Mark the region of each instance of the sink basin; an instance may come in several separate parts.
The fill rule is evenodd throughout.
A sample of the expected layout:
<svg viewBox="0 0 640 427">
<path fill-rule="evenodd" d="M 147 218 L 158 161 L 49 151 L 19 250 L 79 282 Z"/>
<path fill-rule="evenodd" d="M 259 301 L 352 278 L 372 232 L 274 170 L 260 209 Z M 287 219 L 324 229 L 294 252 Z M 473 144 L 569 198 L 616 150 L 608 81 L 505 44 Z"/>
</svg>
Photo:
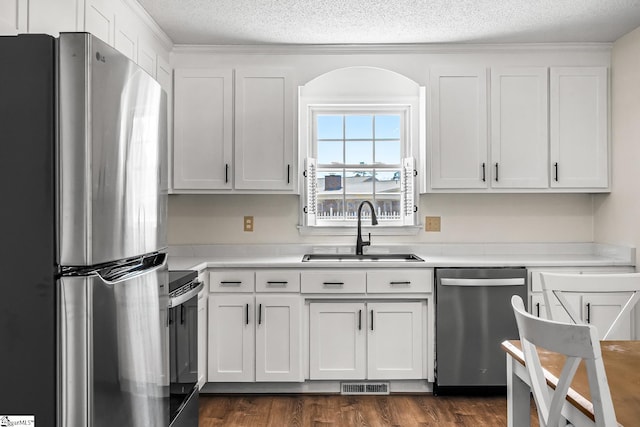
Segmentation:
<svg viewBox="0 0 640 427">
<path fill-rule="evenodd" d="M 349 254 L 304 254 L 302 261 L 305 262 L 315 262 L 319 261 L 330 262 L 362 262 L 366 261 L 371 262 L 423 262 L 424 260 L 414 254 L 390 254 L 367 254 L 363 255 Z"/>
</svg>

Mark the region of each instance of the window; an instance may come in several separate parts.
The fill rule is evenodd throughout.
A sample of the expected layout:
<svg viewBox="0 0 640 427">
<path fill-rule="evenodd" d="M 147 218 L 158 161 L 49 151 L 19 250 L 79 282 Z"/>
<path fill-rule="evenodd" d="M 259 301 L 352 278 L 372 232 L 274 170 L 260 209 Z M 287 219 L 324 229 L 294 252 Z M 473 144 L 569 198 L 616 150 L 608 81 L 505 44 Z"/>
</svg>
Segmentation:
<svg viewBox="0 0 640 427">
<path fill-rule="evenodd" d="M 307 226 L 353 226 L 357 219 L 357 211 L 361 201 L 368 200 L 373 204 L 380 225 L 395 226 L 414 225 L 413 179 L 414 173 L 413 158 L 407 158 L 410 151 L 407 136 L 408 108 L 397 106 L 336 107 L 320 106 L 311 109 L 311 137 L 313 157 L 307 160 Z M 369 219 L 370 212 L 368 207 L 362 210 L 362 217 Z"/>
</svg>

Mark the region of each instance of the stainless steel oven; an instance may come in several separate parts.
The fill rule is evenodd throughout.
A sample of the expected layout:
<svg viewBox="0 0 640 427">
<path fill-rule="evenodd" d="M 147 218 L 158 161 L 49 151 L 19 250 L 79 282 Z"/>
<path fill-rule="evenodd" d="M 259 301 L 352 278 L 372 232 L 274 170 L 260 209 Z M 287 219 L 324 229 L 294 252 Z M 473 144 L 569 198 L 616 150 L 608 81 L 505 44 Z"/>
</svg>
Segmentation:
<svg viewBox="0 0 640 427">
<path fill-rule="evenodd" d="M 170 427 L 198 427 L 198 396 L 199 392 L 198 381 L 197 347 L 198 331 L 198 294 L 203 287 L 202 283 L 197 280 L 197 272 L 189 270 L 169 271 L 169 320 L 170 352 L 169 356 L 170 364 Z"/>
</svg>

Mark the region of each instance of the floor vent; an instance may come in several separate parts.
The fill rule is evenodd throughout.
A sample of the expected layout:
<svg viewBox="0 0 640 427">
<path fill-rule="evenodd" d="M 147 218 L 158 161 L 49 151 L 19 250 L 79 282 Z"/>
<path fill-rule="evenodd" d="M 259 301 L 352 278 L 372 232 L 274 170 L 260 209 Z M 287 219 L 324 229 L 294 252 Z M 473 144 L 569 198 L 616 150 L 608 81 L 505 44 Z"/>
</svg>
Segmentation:
<svg viewBox="0 0 640 427">
<path fill-rule="evenodd" d="M 368 394 L 375 395 L 389 395 L 389 383 L 341 383 L 341 395 L 364 395 Z"/>
</svg>

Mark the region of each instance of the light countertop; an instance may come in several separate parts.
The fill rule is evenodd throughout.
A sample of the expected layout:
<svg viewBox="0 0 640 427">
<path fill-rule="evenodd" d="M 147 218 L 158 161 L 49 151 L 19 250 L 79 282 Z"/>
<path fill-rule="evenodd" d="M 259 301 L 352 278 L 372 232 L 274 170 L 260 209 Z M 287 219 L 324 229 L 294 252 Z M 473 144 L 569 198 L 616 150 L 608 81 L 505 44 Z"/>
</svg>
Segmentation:
<svg viewBox="0 0 640 427">
<path fill-rule="evenodd" d="M 330 261 L 302 262 L 303 255 L 307 253 L 346 253 L 353 252 L 352 246 L 293 245 L 195 245 L 173 246 L 169 248 L 169 266 L 171 270 L 187 269 L 200 270 L 207 268 L 296 268 L 300 269 L 343 268 L 359 268 L 364 269 L 379 268 L 480 267 L 508 267 L 512 266 L 537 267 L 582 267 L 635 266 L 635 248 L 593 243 L 518 243 L 514 244 L 436 244 L 414 245 L 391 245 L 369 248 L 368 253 L 413 253 L 424 259 L 424 262 L 366 261 Z"/>
</svg>

